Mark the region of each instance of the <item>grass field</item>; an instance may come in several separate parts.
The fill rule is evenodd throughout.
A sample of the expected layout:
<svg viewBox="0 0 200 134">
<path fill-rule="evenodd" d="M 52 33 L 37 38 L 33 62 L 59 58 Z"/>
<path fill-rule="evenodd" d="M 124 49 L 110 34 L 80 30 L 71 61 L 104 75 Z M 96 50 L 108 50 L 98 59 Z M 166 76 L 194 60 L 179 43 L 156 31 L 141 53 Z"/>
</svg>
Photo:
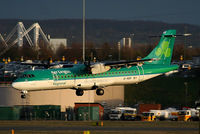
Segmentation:
<svg viewBox="0 0 200 134">
<path fill-rule="evenodd" d="M 139 122 L 133 121 L 105 121 L 103 122 L 103 126 L 96 126 L 96 122 L 88 121 L 85 122 L 81 121 L 0 121 L 0 128 L 9 127 L 13 126 L 13 128 L 15 131 L 15 134 L 84 134 L 84 131 L 76 130 L 48 130 L 49 127 L 50 128 L 56 128 L 73 127 L 82 128 L 80 127 L 98 128 L 102 128 L 101 130 L 97 129 L 97 130 L 92 129 L 91 131 L 90 129 L 90 134 L 142 134 L 147 134 L 145 133 L 152 134 L 198 134 L 199 132 L 198 133 L 199 122 L 175 122 L 169 121 L 149 122 L 145 122 L 137 121 Z M 20 127 L 34 127 L 32 128 L 39 127 L 43 127 L 47 128 L 47 130 L 33 130 L 35 129 L 30 130 L 15 130 L 15 127 L 17 128 Z M 117 128 L 122 128 L 125 127 L 141 128 L 133 131 L 126 131 L 117 129 Z M 8 130 L 4 130 L 0 129 L 0 134 L 11 134 L 11 129 Z M 188 128 L 192 128 L 191 129 L 195 128 L 195 130 L 188 131 L 184 131 Z M 116 129 L 117 130 L 108 130 L 109 127 L 116 128 Z M 178 128 L 178 130 L 175 129 Z"/>
</svg>

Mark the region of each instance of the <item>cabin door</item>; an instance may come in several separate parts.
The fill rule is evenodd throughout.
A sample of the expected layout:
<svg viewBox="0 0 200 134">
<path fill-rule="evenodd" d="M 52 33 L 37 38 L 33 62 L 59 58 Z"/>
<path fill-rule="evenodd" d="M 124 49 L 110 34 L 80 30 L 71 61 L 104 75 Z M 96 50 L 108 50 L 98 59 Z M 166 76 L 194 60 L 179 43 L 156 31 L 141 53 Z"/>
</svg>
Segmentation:
<svg viewBox="0 0 200 134">
<path fill-rule="evenodd" d="M 58 75 L 57 74 L 53 74 L 52 72 L 53 81 L 58 81 Z"/>
<path fill-rule="evenodd" d="M 136 66 L 138 70 L 138 77 L 139 75 L 138 82 L 139 82 L 143 81 L 144 77 L 144 70 L 142 66 Z"/>
</svg>

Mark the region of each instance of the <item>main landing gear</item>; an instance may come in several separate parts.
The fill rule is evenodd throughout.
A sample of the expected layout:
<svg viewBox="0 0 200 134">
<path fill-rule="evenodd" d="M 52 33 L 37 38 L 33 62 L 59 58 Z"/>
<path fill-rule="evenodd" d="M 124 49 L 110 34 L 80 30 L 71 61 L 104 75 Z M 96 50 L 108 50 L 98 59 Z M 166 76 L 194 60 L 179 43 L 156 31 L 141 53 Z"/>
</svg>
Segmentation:
<svg viewBox="0 0 200 134">
<path fill-rule="evenodd" d="M 80 89 L 77 89 L 76 92 L 77 97 L 78 96 L 82 96 L 84 94 L 84 90 Z M 96 94 L 100 96 L 104 94 L 104 90 L 102 89 L 97 89 L 96 92 Z"/>
<path fill-rule="evenodd" d="M 97 89 L 96 92 L 97 95 L 102 96 L 104 94 L 104 90 L 102 89 Z"/>
<path fill-rule="evenodd" d="M 82 96 L 84 93 L 85 92 L 81 89 L 77 89 L 76 92 L 77 97 L 78 96 Z"/>
<path fill-rule="evenodd" d="M 24 90 L 22 91 L 21 92 L 21 98 L 24 99 L 26 98 L 26 93 L 27 95 L 28 91 Z"/>
</svg>

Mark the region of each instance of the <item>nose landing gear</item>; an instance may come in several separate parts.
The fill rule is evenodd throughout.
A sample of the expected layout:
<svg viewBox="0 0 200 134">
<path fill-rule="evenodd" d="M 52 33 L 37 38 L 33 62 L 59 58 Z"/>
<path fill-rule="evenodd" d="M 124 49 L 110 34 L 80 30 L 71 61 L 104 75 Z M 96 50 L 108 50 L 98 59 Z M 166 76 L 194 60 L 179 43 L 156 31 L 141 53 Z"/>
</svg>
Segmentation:
<svg viewBox="0 0 200 134">
<path fill-rule="evenodd" d="M 23 90 L 22 92 L 21 90 L 21 98 L 24 99 L 26 98 L 26 94 L 29 92 L 27 90 Z"/>
</svg>

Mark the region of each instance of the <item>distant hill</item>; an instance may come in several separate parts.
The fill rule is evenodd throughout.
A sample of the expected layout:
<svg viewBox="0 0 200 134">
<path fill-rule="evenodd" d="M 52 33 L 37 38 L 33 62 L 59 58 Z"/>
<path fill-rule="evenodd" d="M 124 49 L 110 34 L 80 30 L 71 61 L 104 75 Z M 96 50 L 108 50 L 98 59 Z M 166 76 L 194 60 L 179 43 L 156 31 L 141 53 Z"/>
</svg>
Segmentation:
<svg viewBox="0 0 200 134">
<path fill-rule="evenodd" d="M 171 29 L 176 29 L 178 34 L 186 32 L 192 33 L 192 36 L 188 38 L 187 43 L 193 46 L 200 46 L 199 41 L 200 43 L 200 26 L 193 25 L 187 24 L 171 24 L 162 22 L 148 21 L 127 21 L 107 20 L 86 20 L 86 35 L 87 41 L 92 42 L 96 44 L 102 44 L 106 42 L 108 43 L 115 44 L 123 37 L 130 37 L 130 34 L 135 34 L 134 39 L 134 43 L 143 43 L 148 44 L 150 41 L 149 35 L 160 35 L 164 30 Z M 42 28 L 45 33 L 51 35 L 52 38 L 67 38 L 71 42 L 82 42 L 82 20 L 78 19 L 68 19 L 46 20 L 26 20 L 6 19 L 0 19 L 0 33 L 4 35 L 10 33 L 11 31 L 17 23 L 17 22 L 22 21 L 27 29 L 31 25 L 36 22 L 38 22 Z M 183 41 L 183 39 L 177 39 L 177 41 Z"/>
</svg>

